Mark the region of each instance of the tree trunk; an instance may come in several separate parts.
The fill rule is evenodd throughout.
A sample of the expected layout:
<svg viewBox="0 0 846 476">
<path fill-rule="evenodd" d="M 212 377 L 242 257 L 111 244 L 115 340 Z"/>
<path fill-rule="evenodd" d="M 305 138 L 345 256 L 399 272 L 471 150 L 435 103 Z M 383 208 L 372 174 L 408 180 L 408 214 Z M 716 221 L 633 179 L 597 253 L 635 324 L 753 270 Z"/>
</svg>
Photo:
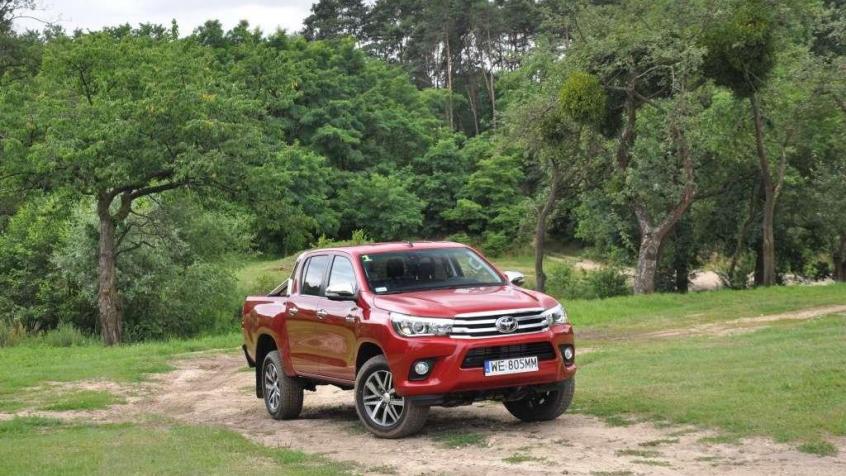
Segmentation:
<svg viewBox="0 0 846 476">
<path fill-rule="evenodd" d="M 762 227 L 762 249 L 761 253 L 762 263 L 761 285 L 768 286 L 776 284 L 774 224 L 774 216 L 779 184 L 774 184 L 769 162 L 764 144 L 764 125 L 757 93 L 754 93 L 750 99 L 755 130 L 756 150 L 758 157 L 764 195 L 764 201 Z"/>
<path fill-rule="evenodd" d="M 447 58 L 447 88 L 448 92 L 447 105 L 447 109 L 446 113 L 449 126 L 451 130 L 454 130 L 453 101 L 452 65 L 452 58 L 448 33 L 445 33 L 445 49 Z"/>
<path fill-rule="evenodd" d="M 833 279 L 837 281 L 846 281 L 846 233 L 840 234 L 839 247 L 833 254 Z"/>
<path fill-rule="evenodd" d="M 774 222 L 775 206 L 775 199 L 771 191 L 766 191 L 762 223 L 762 285 L 769 286 L 776 284 L 775 253 Z"/>
<path fill-rule="evenodd" d="M 755 205 L 758 198 L 758 191 L 757 186 L 753 186 L 746 219 L 740 227 L 736 238 L 735 249 L 732 256 L 728 272 L 728 277 L 732 287 L 737 287 L 735 274 L 739 258 L 743 250 L 749 230 L 755 218 Z M 747 277 L 743 275 L 743 285 L 745 286 Z"/>
<path fill-rule="evenodd" d="M 638 257 L 638 261 L 634 281 L 634 294 L 649 294 L 655 292 L 655 279 L 660 251 L 664 238 L 653 231 L 648 231 L 642 234 Z"/>
<path fill-rule="evenodd" d="M 121 342 L 122 324 L 122 310 L 117 285 L 116 252 L 116 242 L 115 237 L 116 225 L 109 208 L 112 199 L 101 198 L 98 202 L 99 232 L 98 263 L 98 303 L 101 328 L 101 334 L 103 341 L 106 345 L 114 345 Z"/>
<path fill-rule="evenodd" d="M 543 292 L 545 291 L 546 276 L 543 269 L 546 229 L 548 218 L 555 206 L 558 196 L 558 190 L 560 183 L 560 170 L 557 164 L 553 162 L 551 168 L 551 172 L 549 188 L 549 192 L 544 203 L 539 209 L 535 235 L 535 258 L 536 290 Z"/>
</svg>

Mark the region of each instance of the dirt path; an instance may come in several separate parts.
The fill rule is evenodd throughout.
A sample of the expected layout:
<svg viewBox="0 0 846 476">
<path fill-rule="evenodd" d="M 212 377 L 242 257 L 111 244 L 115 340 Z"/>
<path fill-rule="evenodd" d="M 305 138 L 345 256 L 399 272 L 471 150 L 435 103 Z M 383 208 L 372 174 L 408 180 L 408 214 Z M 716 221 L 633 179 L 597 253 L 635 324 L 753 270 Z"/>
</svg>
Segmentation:
<svg viewBox="0 0 846 476">
<path fill-rule="evenodd" d="M 691 427 L 658 428 L 651 424 L 640 423 L 624 427 L 609 426 L 597 418 L 569 413 L 552 423 L 522 424 L 508 414 L 500 404 L 492 402 L 451 409 L 433 408 L 424 434 L 403 440 L 379 440 L 362 431 L 352 403 L 352 394 L 332 387 L 320 387 L 317 392 L 307 392 L 302 418 L 291 421 L 274 421 L 267 415 L 262 402 L 254 397 L 253 374 L 244 370 L 243 357 L 235 353 L 196 356 L 176 362 L 177 370 L 153 378 L 152 392 L 144 399 L 119 407 L 124 416 L 165 415 L 186 423 L 222 425 L 264 445 L 297 449 L 355 463 L 358 471 L 370 474 L 443 474 L 470 475 L 510 473 L 517 474 L 593 474 L 607 472 L 622 474 L 797 474 L 833 475 L 846 473 L 846 456 L 819 458 L 764 439 L 746 439 L 739 445 L 705 443 L 699 440 L 715 434 Z M 445 441 L 452 435 L 468 433 L 483 441 L 481 445 L 450 448 Z"/>
<path fill-rule="evenodd" d="M 792 311 L 783 313 L 741 318 L 732 320 L 696 325 L 697 326 L 670 329 L 642 334 L 638 337 L 655 338 L 699 336 L 721 336 L 741 334 L 754 331 L 778 321 L 807 320 L 833 314 L 846 313 L 846 305 L 832 305 L 812 308 L 796 311 Z"/>
</svg>

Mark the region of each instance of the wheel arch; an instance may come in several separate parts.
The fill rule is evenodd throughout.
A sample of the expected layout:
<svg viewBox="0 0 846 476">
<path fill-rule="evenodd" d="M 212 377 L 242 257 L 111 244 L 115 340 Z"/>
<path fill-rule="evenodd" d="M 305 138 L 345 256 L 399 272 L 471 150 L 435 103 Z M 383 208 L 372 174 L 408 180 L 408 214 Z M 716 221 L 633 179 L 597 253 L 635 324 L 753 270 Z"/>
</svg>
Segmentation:
<svg viewBox="0 0 846 476">
<path fill-rule="evenodd" d="M 278 349 L 275 339 L 269 334 L 260 334 L 257 340 L 256 349 L 256 365 L 255 369 L 256 387 L 256 394 L 257 398 L 263 398 L 263 394 L 261 382 L 262 369 L 264 360 L 268 353 Z"/>
<path fill-rule="evenodd" d="M 379 345 L 373 342 L 365 341 L 360 344 L 358 349 L 356 358 L 355 375 L 357 376 L 362 366 L 370 359 L 378 355 L 385 355 L 385 353 Z"/>
</svg>

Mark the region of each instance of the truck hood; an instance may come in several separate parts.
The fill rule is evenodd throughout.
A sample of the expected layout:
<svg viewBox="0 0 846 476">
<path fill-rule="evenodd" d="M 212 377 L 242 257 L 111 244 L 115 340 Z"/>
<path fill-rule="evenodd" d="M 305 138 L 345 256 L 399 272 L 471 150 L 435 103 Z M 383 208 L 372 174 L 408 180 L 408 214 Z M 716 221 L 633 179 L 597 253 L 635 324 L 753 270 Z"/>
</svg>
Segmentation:
<svg viewBox="0 0 846 476">
<path fill-rule="evenodd" d="M 522 289 L 512 286 L 496 286 L 433 290 L 374 296 L 374 305 L 383 310 L 418 316 L 452 318 L 457 314 L 530 308 L 548 308 L 555 305 L 555 301 L 551 298 L 542 294 Z"/>
</svg>

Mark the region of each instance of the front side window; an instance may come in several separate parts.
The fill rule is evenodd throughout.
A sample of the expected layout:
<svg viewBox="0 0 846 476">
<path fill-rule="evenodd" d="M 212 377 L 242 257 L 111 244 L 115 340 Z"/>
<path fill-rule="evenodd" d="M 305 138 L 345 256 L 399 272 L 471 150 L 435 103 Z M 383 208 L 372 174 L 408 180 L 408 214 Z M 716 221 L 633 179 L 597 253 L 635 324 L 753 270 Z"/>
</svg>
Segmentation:
<svg viewBox="0 0 846 476">
<path fill-rule="evenodd" d="M 364 255 L 360 257 L 369 286 L 375 293 L 382 294 L 437 289 L 501 285 L 505 283 L 496 271 L 477 254 L 468 248 L 443 248 L 438 249 L 414 250 Z"/>
<path fill-rule="evenodd" d="M 327 287 L 327 289 L 331 288 L 335 285 L 344 284 L 349 284 L 351 289 L 356 290 L 357 287 L 353 267 L 349 259 L 340 256 L 336 256 L 333 263 Z"/>
<path fill-rule="evenodd" d="M 309 258 L 306 264 L 306 268 L 303 275 L 302 290 L 302 294 L 320 296 L 324 276 L 329 263 L 329 255 L 320 255 Z"/>
</svg>

